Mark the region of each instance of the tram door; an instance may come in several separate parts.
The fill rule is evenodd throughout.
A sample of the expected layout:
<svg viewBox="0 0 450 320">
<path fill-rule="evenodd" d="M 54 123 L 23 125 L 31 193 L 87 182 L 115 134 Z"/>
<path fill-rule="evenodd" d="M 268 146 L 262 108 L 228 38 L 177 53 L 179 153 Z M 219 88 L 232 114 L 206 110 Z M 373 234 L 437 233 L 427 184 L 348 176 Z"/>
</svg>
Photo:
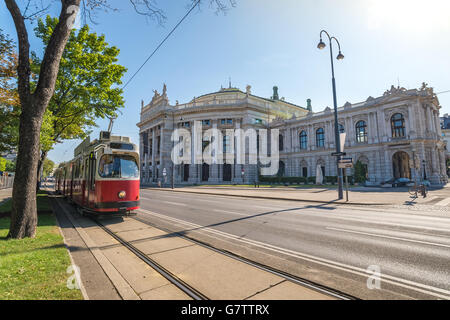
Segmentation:
<svg viewBox="0 0 450 320">
<path fill-rule="evenodd" d="M 96 161 L 94 153 L 92 151 L 89 156 L 89 166 L 87 184 L 86 188 L 88 191 L 88 199 L 87 203 L 88 207 L 93 207 L 95 200 L 95 179 Z"/>
<path fill-rule="evenodd" d="M 87 158 L 83 161 L 85 161 L 85 163 L 83 175 L 83 186 L 82 184 L 83 192 L 83 196 L 82 203 L 84 206 L 88 206 L 89 192 L 88 186 L 89 186 L 88 182 L 89 172 L 89 159 Z"/>
</svg>

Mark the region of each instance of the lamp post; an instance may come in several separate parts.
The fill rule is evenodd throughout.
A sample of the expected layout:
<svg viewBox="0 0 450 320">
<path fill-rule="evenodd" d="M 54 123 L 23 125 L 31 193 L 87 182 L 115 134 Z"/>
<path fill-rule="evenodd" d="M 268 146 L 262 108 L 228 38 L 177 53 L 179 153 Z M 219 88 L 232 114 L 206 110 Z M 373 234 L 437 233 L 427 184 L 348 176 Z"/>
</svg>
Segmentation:
<svg viewBox="0 0 450 320">
<path fill-rule="evenodd" d="M 320 34 L 320 41 L 318 45 L 318 49 L 322 50 L 327 46 L 322 40 L 322 36 L 324 33 L 328 37 L 330 46 L 331 67 L 332 71 L 332 81 L 333 95 L 334 105 L 335 127 L 335 131 L 336 151 L 338 155 L 337 158 L 338 185 L 338 194 L 339 200 L 343 200 L 343 174 L 342 169 L 339 168 L 339 161 L 341 158 L 341 150 L 339 129 L 337 109 L 336 85 L 335 81 L 333 49 L 332 46 L 332 40 L 335 40 L 338 45 L 339 51 L 339 55 L 335 58 L 338 60 L 343 60 L 344 56 L 341 51 L 340 43 L 336 38 L 329 35 L 327 31 L 322 30 Z"/>
</svg>

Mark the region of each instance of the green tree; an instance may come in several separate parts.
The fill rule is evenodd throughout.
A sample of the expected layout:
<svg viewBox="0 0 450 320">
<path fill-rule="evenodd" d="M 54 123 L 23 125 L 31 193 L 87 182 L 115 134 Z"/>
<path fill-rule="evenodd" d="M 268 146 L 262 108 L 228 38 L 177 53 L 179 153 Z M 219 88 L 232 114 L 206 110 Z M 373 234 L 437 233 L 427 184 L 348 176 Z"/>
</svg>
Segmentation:
<svg viewBox="0 0 450 320">
<path fill-rule="evenodd" d="M 46 158 L 43 164 L 43 176 L 46 177 L 50 176 L 52 173 L 55 166 L 55 163 L 51 160 Z"/>
<path fill-rule="evenodd" d="M 14 43 L 0 28 L 0 153 L 10 152 L 16 148 L 18 140 L 19 110 L 19 98 L 17 88 L 17 68 L 18 60 L 17 55 L 15 52 Z"/>
<path fill-rule="evenodd" d="M 54 94 L 45 112 L 43 124 L 41 128 L 40 149 L 40 157 L 37 171 L 39 176 L 42 166 L 49 152 L 55 144 L 69 139 L 84 139 L 89 133 L 88 128 L 96 125 L 95 120 L 98 118 L 115 117 L 118 109 L 124 106 L 123 91 L 117 86 L 122 83 L 121 79 L 126 71 L 126 68 L 116 63 L 120 50 L 113 46 L 109 46 L 104 35 L 99 36 L 95 33 L 89 33 L 89 26 L 85 25 L 78 32 L 72 31 L 67 42 L 60 64 Z M 35 30 L 36 36 L 42 40 L 45 47 L 47 46 L 54 29 L 58 23 L 58 19 L 47 16 L 45 21 L 39 20 Z M 32 69 L 38 75 L 41 64 L 41 60 L 34 56 Z"/>
<path fill-rule="evenodd" d="M 355 163 L 354 172 L 355 170 L 354 176 L 355 182 L 359 183 L 363 183 L 366 182 L 367 178 L 367 166 L 362 163 L 361 161 L 357 161 L 356 165 Z"/>
<path fill-rule="evenodd" d="M 19 130 L 18 153 L 16 164 L 17 168 L 14 181 L 12 202 L 11 221 L 8 237 L 15 238 L 34 237 L 36 233 L 37 220 L 36 197 L 35 191 L 37 180 L 36 174 L 40 155 L 40 132 L 45 113 L 55 90 L 59 67 L 65 47 L 69 39 L 81 2 L 85 17 L 92 17 L 96 10 L 112 10 L 109 0 L 61 0 L 59 19 L 57 24 L 52 31 L 43 56 L 35 88 L 31 84 L 30 44 L 26 20 L 31 19 L 40 13 L 50 8 L 56 1 L 45 3 L 41 0 L 28 0 L 22 12 L 15 0 L 4 0 L 7 8 L 14 22 L 18 40 L 18 46 L 17 87 L 21 110 Z M 165 17 L 162 11 L 156 7 L 154 0 L 129 0 L 137 13 L 163 22 Z M 218 10 L 223 10 L 224 6 L 221 0 L 208 0 L 217 5 Z M 28 12 L 28 8 L 37 8 L 35 12 Z M 200 3 L 196 0 L 192 0 L 196 5 Z M 229 0 L 233 6 L 235 0 Z"/>
<path fill-rule="evenodd" d="M 6 171 L 6 167 L 7 161 L 5 158 L 0 157 L 0 171 Z"/>
<path fill-rule="evenodd" d="M 16 166 L 14 161 L 7 160 L 6 164 L 5 171 L 10 172 L 15 172 L 15 168 Z"/>
</svg>

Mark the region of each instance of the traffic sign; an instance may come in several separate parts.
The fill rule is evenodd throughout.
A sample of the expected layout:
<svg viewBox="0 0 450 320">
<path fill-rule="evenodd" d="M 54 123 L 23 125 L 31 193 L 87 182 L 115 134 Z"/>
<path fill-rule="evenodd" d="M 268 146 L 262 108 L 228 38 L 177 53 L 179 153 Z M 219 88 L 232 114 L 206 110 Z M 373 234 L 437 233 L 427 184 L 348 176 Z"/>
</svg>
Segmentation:
<svg viewBox="0 0 450 320">
<path fill-rule="evenodd" d="M 343 156 L 348 155 L 344 152 L 340 152 L 340 153 L 335 152 L 330 155 L 335 156 L 337 157 L 338 156 Z"/>
</svg>

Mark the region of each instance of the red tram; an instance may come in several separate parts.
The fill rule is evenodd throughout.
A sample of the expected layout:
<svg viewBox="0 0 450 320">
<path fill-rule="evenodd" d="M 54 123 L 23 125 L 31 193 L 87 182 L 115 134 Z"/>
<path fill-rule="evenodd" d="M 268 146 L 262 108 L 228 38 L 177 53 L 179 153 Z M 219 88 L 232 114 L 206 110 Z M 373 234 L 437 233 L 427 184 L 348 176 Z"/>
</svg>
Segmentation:
<svg viewBox="0 0 450 320">
<path fill-rule="evenodd" d="M 64 195 L 84 211 L 99 213 L 107 213 L 126 214 L 139 208 L 139 190 L 140 186 L 139 161 L 139 153 L 136 145 L 131 143 L 128 137 L 111 136 L 109 132 L 100 132 L 100 139 L 92 141 L 88 138 L 77 147 L 74 152 L 74 158 L 56 171 L 55 176 L 56 180 L 55 185 L 56 191 Z"/>
</svg>

